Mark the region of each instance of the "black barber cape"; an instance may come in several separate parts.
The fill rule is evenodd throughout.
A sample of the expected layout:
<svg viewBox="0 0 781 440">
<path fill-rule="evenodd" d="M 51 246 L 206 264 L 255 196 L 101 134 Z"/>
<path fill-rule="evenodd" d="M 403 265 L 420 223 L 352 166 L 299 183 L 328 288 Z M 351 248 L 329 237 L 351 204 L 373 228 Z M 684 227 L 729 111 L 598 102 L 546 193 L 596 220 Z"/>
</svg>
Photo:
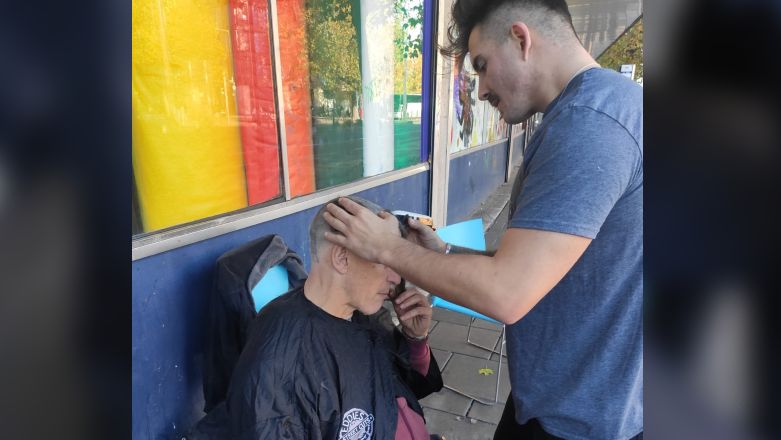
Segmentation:
<svg viewBox="0 0 781 440">
<path fill-rule="evenodd" d="M 305 298 L 302 287 L 284 294 L 267 305 L 253 322 L 248 340 L 237 363 L 229 387 L 227 401 L 214 408 L 195 428 L 188 438 L 281 439 L 324 439 L 345 440 L 394 439 L 397 420 L 396 396 L 403 396 L 413 410 L 422 415 L 418 400 L 442 388 L 442 379 L 435 358 L 431 355 L 428 374 L 424 377 L 410 367 L 409 348 L 401 332 L 394 328 L 387 310 L 383 308 L 376 314 L 367 316 L 356 311 L 350 321 L 331 316 Z"/>
</svg>

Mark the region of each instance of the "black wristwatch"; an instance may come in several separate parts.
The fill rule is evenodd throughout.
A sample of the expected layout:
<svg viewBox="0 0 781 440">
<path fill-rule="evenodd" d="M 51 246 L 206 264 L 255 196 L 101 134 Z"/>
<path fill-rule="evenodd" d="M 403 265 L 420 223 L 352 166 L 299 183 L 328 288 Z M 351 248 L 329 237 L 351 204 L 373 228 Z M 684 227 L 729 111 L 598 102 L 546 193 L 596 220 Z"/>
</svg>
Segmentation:
<svg viewBox="0 0 781 440">
<path fill-rule="evenodd" d="M 403 327 L 400 326 L 400 330 L 403 335 L 409 340 L 413 341 L 417 341 L 419 342 L 427 339 L 428 337 L 428 332 L 426 335 L 422 336 L 411 336 L 406 333 L 403 328 Z"/>
</svg>

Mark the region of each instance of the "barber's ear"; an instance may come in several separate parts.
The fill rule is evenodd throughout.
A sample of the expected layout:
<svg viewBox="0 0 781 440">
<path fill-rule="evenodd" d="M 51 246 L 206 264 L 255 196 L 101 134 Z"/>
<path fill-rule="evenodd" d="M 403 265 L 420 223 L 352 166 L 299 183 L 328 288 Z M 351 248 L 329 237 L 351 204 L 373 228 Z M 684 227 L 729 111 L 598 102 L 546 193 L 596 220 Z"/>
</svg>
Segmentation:
<svg viewBox="0 0 781 440">
<path fill-rule="evenodd" d="M 511 36 L 514 44 L 518 45 L 520 55 L 522 60 L 526 61 L 528 58 L 531 46 L 531 31 L 525 23 L 521 22 L 514 22 L 511 27 Z"/>
<path fill-rule="evenodd" d="M 348 252 L 346 248 L 338 245 L 332 245 L 330 251 L 331 263 L 334 268 L 337 272 L 341 274 L 345 274 L 348 272 L 349 266 Z"/>
</svg>

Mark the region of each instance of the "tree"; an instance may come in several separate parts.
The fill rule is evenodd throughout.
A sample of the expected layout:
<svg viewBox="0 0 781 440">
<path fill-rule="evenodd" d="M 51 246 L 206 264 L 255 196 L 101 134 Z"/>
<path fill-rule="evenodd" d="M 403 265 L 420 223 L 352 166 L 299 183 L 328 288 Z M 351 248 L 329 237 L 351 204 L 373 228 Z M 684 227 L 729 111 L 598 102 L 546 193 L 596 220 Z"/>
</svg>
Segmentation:
<svg viewBox="0 0 781 440">
<path fill-rule="evenodd" d="M 596 59 L 603 67 L 618 70 L 622 64 L 636 64 L 635 80 L 642 83 L 643 75 L 643 20 L 642 16 Z"/>
<path fill-rule="evenodd" d="M 396 47 L 401 53 L 402 57 L 408 59 L 416 57 L 422 52 L 422 35 L 423 13 L 423 0 L 396 0 L 394 4 L 400 27 L 400 32 L 396 32 L 395 39 Z"/>
<path fill-rule="evenodd" d="M 396 59 L 398 68 L 395 69 L 394 76 L 394 90 L 396 94 L 403 94 L 405 89 L 405 80 L 406 82 L 406 90 L 408 94 L 422 94 L 422 55 L 408 59 L 406 68 L 407 74 L 405 78 L 405 70 L 403 64 L 405 61 L 403 57 L 399 56 Z"/>
<path fill-rule="evenodd" d="M 394 36 L 396 61 L 402 65 L 401 73 L 402 105 L 402 118 L 406 118 L 407 112 L 407 94 L 410 89 L 416 91 L 422 89 L 422 60 L 421 56 L 422 48 L 423 0 L 395 0 L 394 7 L 398 18 Z M 394 88 L 398 87 L 399 77 L 398 72 L 395 76 Z M 411 82 L 408 74 L 410 70 L 415 73 Z"/>
<path fill-rule="evenodd" d="M 357 33 L 352 21 L 352 5 L 350 0 L 314 0 L 307 3 L 306 13 L 308 32 L 308 48 L 310 56 L 310 75 L 313 88 L 322 89 L 323 96 L 329 99 L 335 99 L 340 95 L 350 95 L 351 107 L 355 108 L 355 101 L 360 92 L 361 86 L 361 75 Z"/>
</svg>

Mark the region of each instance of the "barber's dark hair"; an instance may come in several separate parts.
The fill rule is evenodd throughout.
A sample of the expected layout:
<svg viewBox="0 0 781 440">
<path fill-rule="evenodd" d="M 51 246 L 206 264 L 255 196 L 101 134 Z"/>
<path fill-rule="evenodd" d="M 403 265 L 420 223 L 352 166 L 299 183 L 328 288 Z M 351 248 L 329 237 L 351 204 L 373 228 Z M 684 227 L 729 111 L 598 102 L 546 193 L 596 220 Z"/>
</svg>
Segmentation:
<svg viewBox="0 0 781 440">
<path fill-rule="evenodd" d="M 474 27 L 482 23 L 498 9 L 504 6 L 513 6 L 545 9 L 565 20 L 573 30 L 571 15 L 565 0 L 456 0 L 452 7 L 452 19 L 449 25 L 447 37 L 448 41 L 445 46 L 440 47 L 441 55 L 454 59 L 460 66 L 468 51 L 468 43 L 470 35 Z"/>
</svg>

